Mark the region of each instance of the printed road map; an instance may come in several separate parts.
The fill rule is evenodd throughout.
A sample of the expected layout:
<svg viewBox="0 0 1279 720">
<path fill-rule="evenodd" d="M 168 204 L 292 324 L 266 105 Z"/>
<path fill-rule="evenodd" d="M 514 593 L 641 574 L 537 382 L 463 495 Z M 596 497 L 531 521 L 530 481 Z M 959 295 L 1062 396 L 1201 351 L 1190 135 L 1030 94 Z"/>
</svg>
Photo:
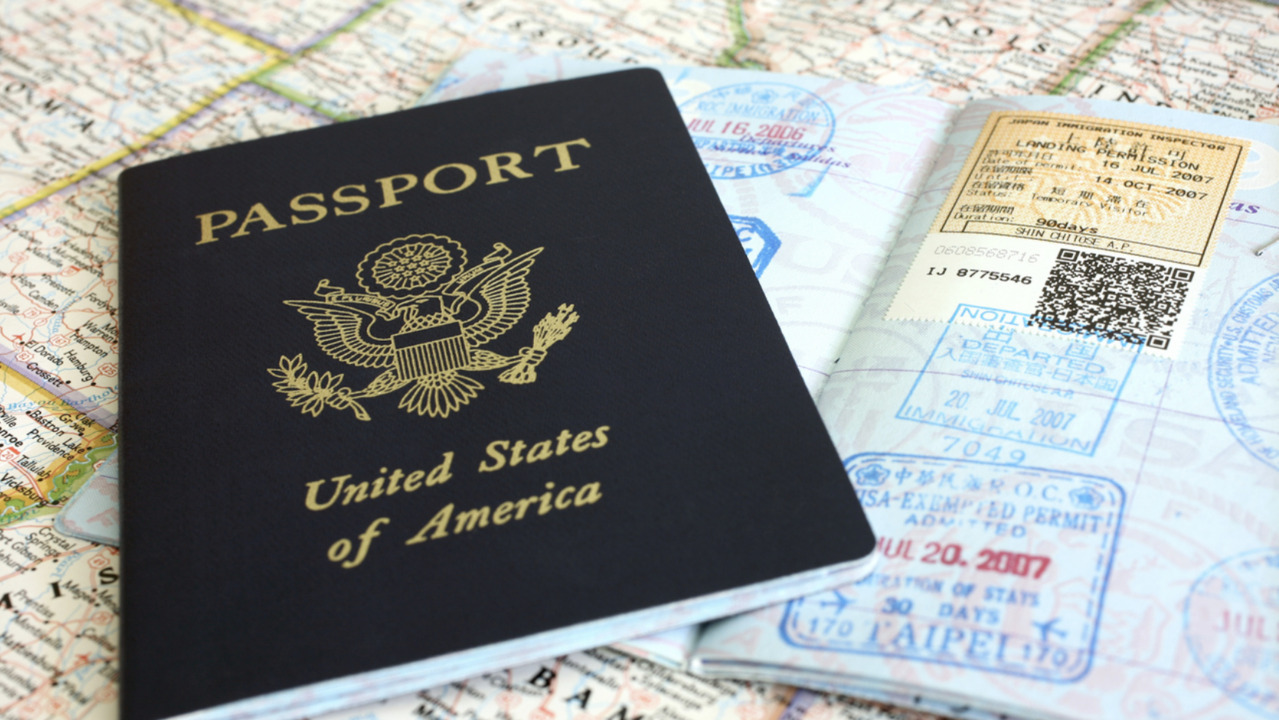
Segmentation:
<svg viewBox="0 0 1279 720">
<path fill-rule="evenodd" d="M 1046 2 L 879 0 L 839 3 L 749 0 L 654 3 L 560 0 L 243 0 L 52 0 L 0 5 L 0 356 L 0 718 L 115 718 L 120 573 L 116 549 L 55 530 L 56 515 L 82 485 L 104 501 L 79 504 L 85 514 L 57 525 L 101 540 L 116 536 L 112 484 L 90 481 L 96 468 L 109 468 L 117 430 L 117 373 L 115 177 L 123 167 L 179 153 L 405 108 L 430 89 L 454 61 L 473 49 L 517 50 L 623 62 L 713 65 L 818 75 L 879 84 L 925 83 L 930 95 L 954 103 L 1001 94 L 1060 94 L 1166 106 L 1279 123 L 1279 7 L 1250 0 L 1120 1 L 1104 8 L 1092 0 Z M 619 670 L 617 657 L 604 651 L 563 658 L 564 671 L 592 678 L 602 699 L 613 673 L 636 678 L 629 710 L 618 700 L 590 717 L 629 720 L 638 716 L 767 719 L 886 717 L 885 711 L 786 688 L 730 684 L 708 685 L 651 668 Z M 569 711 L 529 695 L 537 667 L 527 679 L 516 674 L 440 689 L 368 712 L 368 717 L 494 717 L 498 714 L 552 720 Z"/>
</svg>

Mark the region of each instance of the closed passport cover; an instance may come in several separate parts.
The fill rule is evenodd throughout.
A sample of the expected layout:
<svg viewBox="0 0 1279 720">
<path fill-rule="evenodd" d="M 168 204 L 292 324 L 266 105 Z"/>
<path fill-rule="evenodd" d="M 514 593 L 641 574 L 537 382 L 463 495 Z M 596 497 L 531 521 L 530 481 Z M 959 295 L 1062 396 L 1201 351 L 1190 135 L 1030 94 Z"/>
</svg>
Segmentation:
<svg viewBox="0 0 1279 720">
<path fill-rule="evenodd" d="M 164 717 L 656 607 L 866 557 L 874 539 L 700 160 L 658 73 L 638 70 L 516 90 L 205 151 L 132 168 L 121 175 L 123 455 L 125 597 L 123 707 L 127 719 Z M 666 624 L 702 619 L 692 604 Z"/>
</svg>

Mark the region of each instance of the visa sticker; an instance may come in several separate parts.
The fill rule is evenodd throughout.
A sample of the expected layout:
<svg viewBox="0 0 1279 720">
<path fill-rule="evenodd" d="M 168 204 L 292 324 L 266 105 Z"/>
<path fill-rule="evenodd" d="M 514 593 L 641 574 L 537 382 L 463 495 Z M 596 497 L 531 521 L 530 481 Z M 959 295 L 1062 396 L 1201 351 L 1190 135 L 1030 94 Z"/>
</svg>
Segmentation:
<svg viewBox="0 0 1279 720">
<path fill-rule="evenodd" d="M 1176 355 L 1249 150 L 1248 141 L 1136 123 L 1050 113 L 992 112 L 885 316 L 891 320 L 948 320 L 960 303 L 995 306 L 1029 314 L 1028 328 L 1119 342 L 1171 359 Z"/>
</svg>

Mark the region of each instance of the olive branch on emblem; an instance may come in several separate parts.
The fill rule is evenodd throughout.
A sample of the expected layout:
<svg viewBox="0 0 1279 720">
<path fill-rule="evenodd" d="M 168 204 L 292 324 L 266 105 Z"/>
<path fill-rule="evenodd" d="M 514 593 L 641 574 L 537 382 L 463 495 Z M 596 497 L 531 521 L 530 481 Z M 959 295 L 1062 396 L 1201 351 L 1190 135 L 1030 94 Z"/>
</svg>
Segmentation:
<svg viewBox="0 0 1279 720">
<path fill-rule="evenodd" d="M 301 406 L 301 412 L 316 417 L 326 406 L 337 410 L 352 409 L 359 420 L 370 420 L 369 413 L 352 396 L 352 390 L 340 386 L 344 374 L 308 372 L 307 366 L 300 353 L 291 358 L 282 356 L 278 368 L 268 369 L 268 373 L 279 379 L 271 385 L 286 395 L 292 407 Z"/>
<path fill-rule="evenodd" d="M 341 385 L 344 375 L 310 370 L 300 354 L 281 357 L 279 366 L 267 371 L 277 379 L 272 385 L 305 414 L 317 417 L 324 409 L 351 410 L 360 421 L 371 418 L 359 400 L 406 389 L 397 407 L 419 415 L 446 417 L 471 401 L 485 386 L 467 373 L 505 368 L 497 380 L 518 385 L 536 381 L 536 367 L 546 358 L 548 348 L 566 337 L 579 317 L 571 305 L 560 305 L 556 314 L 549 313 L 535 325 L 531 344 L 508 357 L 479 347 L 504 334 L 522 319 L 532 298 L 526 277 L 542 247 L 513 256 L 508 246 L 498 242 L 477 266 L 467 269 L 465 249 L 448 237 L 427 234 L 401 237 L 378 246 L 359 263 L 356 276 L 365 293 L 351 293 L 322 279 L 315 289 L 316 300 L 285 300 L 311 322 L 318 346 L 333 359 L 353 366 L 384 369 L 367 387 L 356 391 Z"/>
</svg>

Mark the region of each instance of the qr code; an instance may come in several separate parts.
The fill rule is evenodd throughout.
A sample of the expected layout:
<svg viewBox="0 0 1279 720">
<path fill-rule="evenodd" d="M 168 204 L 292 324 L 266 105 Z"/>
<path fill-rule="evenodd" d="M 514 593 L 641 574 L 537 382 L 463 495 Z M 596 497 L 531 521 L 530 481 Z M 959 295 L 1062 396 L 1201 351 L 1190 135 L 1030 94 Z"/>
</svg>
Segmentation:
<svg viewBox="0 0 1279 720">
<path fill-rule="evenodd" d="M 1033 326 L 1143 345 L 1158 349 L 1168 349 L 1174 325 L 1185 304 L 1194 271 L 1073 249 L 1060 249 L 1030 321 Z"/>
</svg>

